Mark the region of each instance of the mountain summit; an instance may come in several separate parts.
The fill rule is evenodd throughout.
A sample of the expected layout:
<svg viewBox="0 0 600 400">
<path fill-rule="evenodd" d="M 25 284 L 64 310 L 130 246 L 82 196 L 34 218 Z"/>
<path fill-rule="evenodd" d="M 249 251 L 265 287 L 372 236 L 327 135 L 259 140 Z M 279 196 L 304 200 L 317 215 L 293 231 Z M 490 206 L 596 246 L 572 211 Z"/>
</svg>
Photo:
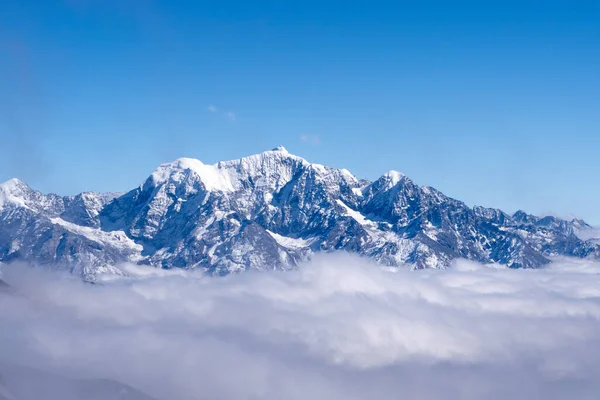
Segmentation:
<svg viewBox="0 0 600 400">
<path fill-rule="evenodd" d="M 280 146 L 268 151 L 236 160 L 207 165 L 196 159 L 184 158 L 160 165 L 140 186 L 124 194 L 101 194 L 88 192 L 73 196 L 42 195 L 17 179 L 0 184 L 0 263 L 18 260 L 70 270 L 92 280 L 98 273 L 121 273 L 114 266 L 121 262 L 143 263 L 163 268 L 198 268 L 210 274 L 221 275 L 248 269 L 288 269 L 315 253 L 341 250 L 360 254 L 388 266 L 410 265 L 414 268 L 445 268 L 456 258 L 465 258 L 485 263 L 495 262 L 514 268 L 536 268 L 548 263 L 551 256 L 600 257 L 600 245 L 595 241 L 578 239 L 577 232 L 590 227 L 581 220 L 566 221 L 551 217 L 540 218 L 520 211 L 511 216 L 497 209 L 470 207 L 430 187 L 421 187 L 400 172 L 390 171 L 373 182 L 358 179 L 348 171 L 311 163 Z"/>
</svg>

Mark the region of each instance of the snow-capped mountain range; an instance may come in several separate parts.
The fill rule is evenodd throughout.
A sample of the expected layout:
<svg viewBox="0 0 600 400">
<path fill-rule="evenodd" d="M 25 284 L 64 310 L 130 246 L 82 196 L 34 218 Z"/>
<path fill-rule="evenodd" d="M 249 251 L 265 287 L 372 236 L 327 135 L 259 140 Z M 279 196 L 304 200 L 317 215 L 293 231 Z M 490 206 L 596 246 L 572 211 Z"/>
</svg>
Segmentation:
<svg viewBox="0 0 600 400">
<path fill-rule="evenodd" d="M 410 265 L 414 268 L 445 268 L 454 258 L 465 258 L 485 263 L 493 262 L 516 268 L 536 268 L 549 262 L 549 257 L 558 255 L 600 258 L 600 243 L 592 239 L 579 239 L 578 232 L 592 228 L 580 219 L 566 221 L 551 216 L 537 217 L 522 211 L 509 215 L 498 209 L 470 207 L 428 186 L 419 186 L 400 172 L 390 171 L 373 182 L 358 179 L 348 171 L 311 163 L 280 147 L 241 159 L 207 165 L 196 159 L 183 158 L 159 166 L 142 185 L 124 194 L 87 192 L 74 196 L 43 195 L 15 178 L 0 185 L 0 262 L 21 261 L 69 270 L 90 280 L 101 273 L 122 273 L 115 266 L 123 262 L 147 264 L 163 268 L 199 268 L 210 274 L 221 275 L 248 269 L 288 269 L 315 253 L 342 250 L 360 254 L 388 266 Z"/>
</svg>

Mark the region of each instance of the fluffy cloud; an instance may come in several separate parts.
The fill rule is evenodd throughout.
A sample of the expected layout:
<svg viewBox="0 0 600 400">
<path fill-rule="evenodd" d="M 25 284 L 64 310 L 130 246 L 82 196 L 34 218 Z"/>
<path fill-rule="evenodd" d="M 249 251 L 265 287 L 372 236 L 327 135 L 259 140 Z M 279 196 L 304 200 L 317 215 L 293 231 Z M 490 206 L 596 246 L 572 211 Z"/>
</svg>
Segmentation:
<svg viewBox="0 0 600 400">
<path fill-rule="evenodd" d="M 71 376 L 115 379 L 161 399 L 243 398 L 248 399 L 387 399 L 408 398 L 431 399 L 593 399 L 600 388 L 600 265 L 587 261 L 563 259 L 543 270 L 496 269 L 461 260 L 449 271 L 383 270 L 359 258 L 326 254 L 292 272 L 253 272 L 221 278 L 210 278 L 178 270 L 173 272 L 134 266 L 123 266 L 131 277 L 114 279 L 94 286 L 75 280 L 17 266 L 5 270 L 5 278 L 18 294 L 4 295 L 0 302 L 0 361 L 34 366 Z"/>
</svg>

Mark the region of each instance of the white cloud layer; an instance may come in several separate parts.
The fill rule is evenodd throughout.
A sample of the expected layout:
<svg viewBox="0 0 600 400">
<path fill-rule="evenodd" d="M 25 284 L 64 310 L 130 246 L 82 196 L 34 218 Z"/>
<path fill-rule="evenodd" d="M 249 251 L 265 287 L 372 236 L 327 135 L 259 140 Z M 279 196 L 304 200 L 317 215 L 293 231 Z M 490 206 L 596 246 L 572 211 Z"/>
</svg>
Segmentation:
<svg viewBox="0 0 600 400">
<path fill-rule="evenodd" d="M 324 255 L 292 272 L 247 273 L 218 279 L 177 271 L 173 272 L 126 265 L 130 278 L 117 279 L 93 286 L 70 278 L 14 266 L 5 270 L 5 278 L 19 295 L 0 296 L 0 362 L 33 366 L 71 376 L 115 379 L 161 399 L 477 399 L 596 399 L 600 390 L 600 264 L 582 260 L 561 260 L 544 270 L 495 269 L 460 260 L 451 271 L 385 271 L 363 260 L 351 256 Z"/>
</svg>

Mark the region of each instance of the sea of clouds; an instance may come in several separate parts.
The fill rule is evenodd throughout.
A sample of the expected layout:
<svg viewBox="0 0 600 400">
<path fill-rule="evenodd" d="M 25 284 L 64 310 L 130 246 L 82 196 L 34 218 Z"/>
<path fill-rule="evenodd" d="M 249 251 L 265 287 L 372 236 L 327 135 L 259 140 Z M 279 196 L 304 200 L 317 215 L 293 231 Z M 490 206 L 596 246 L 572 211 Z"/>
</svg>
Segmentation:
<svg viewBox="0 0 600 400">
<path fill-rule="evenodd" d="M 159 399 L 446 399 L 598 399 L 600 391 L 600 263 L 584 260 L 562 259 L 541 270 L 509 270 L 458 260 L 450 270 L 409 271 L 402 269 L 387 270 L 350 255 L 323 255 L 291 272 L 252 272 L 215 279 L 183 271 L 168 271 L 128 265 L 122 267 L 131 277 L 102 280 L 94 286 L 68 276 L 15 265 L 4 268 L 3 279 L 13 287 L 0 296 L 0 364 L 26 366 L 78 378 L 105 378 L 125 383 Z"/>
</svg>

